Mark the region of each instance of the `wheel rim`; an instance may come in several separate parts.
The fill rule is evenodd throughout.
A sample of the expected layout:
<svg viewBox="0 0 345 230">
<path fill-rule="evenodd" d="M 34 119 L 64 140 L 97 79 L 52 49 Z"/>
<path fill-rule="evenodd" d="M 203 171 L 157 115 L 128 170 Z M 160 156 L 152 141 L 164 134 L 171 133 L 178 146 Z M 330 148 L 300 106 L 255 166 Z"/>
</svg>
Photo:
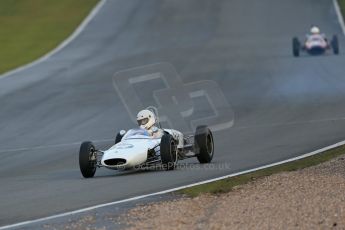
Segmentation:
<svg viewBox="0 0 345 230">
<path fill-rule="evenodd" d="M 212 156 L 213 154 L 213 146 L 214 148 L 213 143 L 213 138 L 211 134 L 208 134 L 206 140 L 206 148 L 209 155 Z"/>
<path fill-rule="evenodd" d="M 90 168 L 91 166 L 94 170 L 95 168 L 97 159 L 96 152 L 94 148 L 95 147 L 91 147 L 90 149 L 89 156 L 89 162 Z"/>
</svg>

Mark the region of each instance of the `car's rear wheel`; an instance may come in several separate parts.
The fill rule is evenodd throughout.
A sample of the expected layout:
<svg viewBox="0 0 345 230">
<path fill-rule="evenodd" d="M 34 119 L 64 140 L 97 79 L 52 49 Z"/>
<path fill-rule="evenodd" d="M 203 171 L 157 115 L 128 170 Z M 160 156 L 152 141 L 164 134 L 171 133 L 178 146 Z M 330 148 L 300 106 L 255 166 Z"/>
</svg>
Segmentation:
<svg viewBox="0 0 345 230">
<path fill-rule="evenodd" d="M 297 37 L 294 37 L 292 41 L 293 54 L 296 58 L 297 57 L 300 55 L 300 50 L 301 46 L 300 48 L 300 43 Z"/>
<path fill-rule="evenodd" d="M 338 39 L 336 35 L 334 35 L 331 41 L 331 45 L 333 50 L 333 53 L 337 55 L 339 54 L 339 44 Z"/>
<path fill-rule="evenodd" d="M 163 170 L 171 170 L 175 169 L 177 162 L 177 147 L 176 142 L 170 134 L 164 134 L 161 139 L 160 148 L 160 152 Z"/>
<path fill-rule="evenodd" d="M 80 170 L 84 178 L 90 178 L 94 176 L 96 171 L 97 161 L 97 153 L 95 148 L 92 142 L 88 141 L 87 142 L 83 142 L 81 145 L 79 153 L 79 162 Z"/>
<path fill-rule="evenodd" d="M 194 146 L 197 158 L 200 163 L 209 163 L 212 161 L 214 153 L 214 145 L 213 136 L 211 130 L 206 126 L 198 126 L 196 130 L 194 138 L 195 140 Z"/>
</svg>

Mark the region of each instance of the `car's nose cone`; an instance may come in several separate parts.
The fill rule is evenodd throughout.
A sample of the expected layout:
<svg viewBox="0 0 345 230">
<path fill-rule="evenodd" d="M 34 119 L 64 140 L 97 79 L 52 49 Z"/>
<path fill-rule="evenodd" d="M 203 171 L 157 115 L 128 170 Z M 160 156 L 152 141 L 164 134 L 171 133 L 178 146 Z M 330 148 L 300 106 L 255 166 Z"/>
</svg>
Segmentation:
<svg viewBox="0 0 345 230">
<path fill-rule="evenodd" d="M 141 164 L 145 163 L 147 159 L 147 154 L 149 147 L 147 141 L 142 140 L 138 140 L 134 143 L 128 142 L 119 143 L 110 149 L 104 152 L 101 163 L 105 166 L 111 168 L 127 168 L 134 167 Z"/>
</svg>

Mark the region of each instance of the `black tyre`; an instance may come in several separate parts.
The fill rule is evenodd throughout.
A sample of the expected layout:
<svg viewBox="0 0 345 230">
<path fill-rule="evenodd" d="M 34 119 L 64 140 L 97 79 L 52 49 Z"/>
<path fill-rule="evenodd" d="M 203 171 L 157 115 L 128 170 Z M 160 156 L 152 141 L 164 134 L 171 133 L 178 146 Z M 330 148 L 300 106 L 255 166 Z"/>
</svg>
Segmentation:
<svg viewBox="0 0 345 230">
<path fill-rule="evenodd" d="M 198 126 L 196 130 L 194 139 L 195 139 L 194 147 L 197 158 L 200 163 L 210 163 L 212 160 L 214 153 L 214 147 L 213 136 L 211 130 L 206 126 Z"/>
<path fill-rule="evenodd" d="M 117 143 L 121 142 L 123 135 L 122 135 L 119 133 L 118 132 L 115 138 L 115 144 L 117 144 Z"/>
<path fill-rule="evenodd" d="M 339 53 L 339 44 L 338 39 L 336 35 L 334 35 L 332 39 L 331 44 L 333 51 L 334 54 L 338 55 Z"/>
<path fill-rule="evenodd" d="M 94 176 L 96 171 L 97 157 L 96 149 L 92 143 L 93 142 L 86 141 L 88 142 L 83 142 L 81 145 L 79 153 L 79 162 L 80 170 L 84 178 L 90 178 Z"/>
<path fill-rule="evenodd" d="M 164 134 L 161 139 L 160 148 L 160 152 L 163 169 L 167 170 L 171 170 L 175 169 L 177 161 L 177 146 L 175 141 L 171 135 L 169 134 Z"/>
<path fill-rule="evenodd" d="M 292 41 L 293 54 L 296 58 L 297 57 L 300 55 L 300 50 L 301 46 L 300 48 L 300 43 L 297 37 L 294 37 Z"/>
</svg>

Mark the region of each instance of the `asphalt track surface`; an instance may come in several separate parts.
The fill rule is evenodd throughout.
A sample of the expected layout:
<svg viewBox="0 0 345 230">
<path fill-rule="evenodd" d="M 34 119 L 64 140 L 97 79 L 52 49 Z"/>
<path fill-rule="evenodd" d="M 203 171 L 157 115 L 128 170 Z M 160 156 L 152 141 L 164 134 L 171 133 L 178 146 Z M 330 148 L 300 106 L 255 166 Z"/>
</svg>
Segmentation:
<svg viewBox="0 0 345 230">
<path fill-rule="evenodd" d="M 300 35 L 301 39 L 311 24 L 318 24 L 326 34 L 338 33 L 341 44 L 345 44 L 332 2 L 328 0 L 264 0 L 172 1 L 108 0 L 82 33 L 62 50 L 43 62 L 5 78 L 0 79 L 0 101 L 1 105 L 0 122 L 0 157 L 0 226 L 135 196 L 159 191 L 232 173 L 297 156 L 345 139 L 345 105 L 344 56 L 327 55 L 318 57 L 303 56 L 299 58 L 292 57 L 291 36 Z M 181 76 L 183 83 L 190 83 L 202 80 L 211 80 L 217 83 L 235 114 L 233 127 L 214 133 L 216 150 L 212 167 L 216 169 L 182 167 L 175 171 L 147 171 L 143 172 L 131 171 L 119 172 L 102 169 L 98 171 L 94 179 L 83 179 L 79 171 L 77 157 L 79 146 L 82 140 L 102 140 L 95 143 L 102 148 L 110 146 L 117 130 L 130 127 L 134 125 L 112 82 L 114 72 L 161 62 L 170 63 Z M 206 110 L 202 107 L 194 109 L 194 114 L 202 116 Z M 141 87 L 143 91 L 161 87 L 153 84 Z M 191 167 L 198 161 L 194 159 L 187 162 Z M 231 167 L 220 167 L 225 164 Z"/>
</svg>

